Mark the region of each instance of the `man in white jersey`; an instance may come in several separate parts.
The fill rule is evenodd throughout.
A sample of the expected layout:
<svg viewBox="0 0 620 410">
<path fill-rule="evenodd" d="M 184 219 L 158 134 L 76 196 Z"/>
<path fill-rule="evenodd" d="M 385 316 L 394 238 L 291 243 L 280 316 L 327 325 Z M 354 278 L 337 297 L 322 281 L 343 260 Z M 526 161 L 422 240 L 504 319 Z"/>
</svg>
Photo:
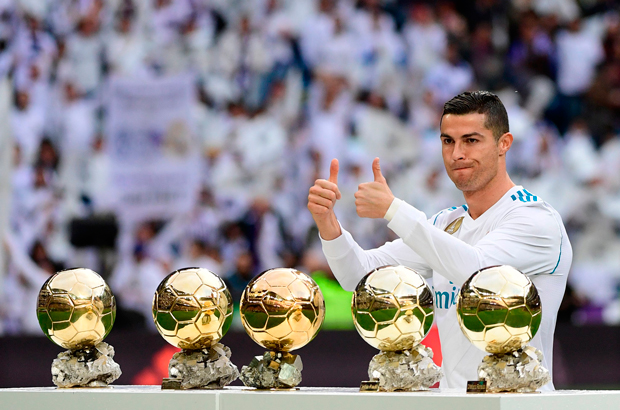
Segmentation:
<svg viewBox="0 0 620 410">
<path fill-rule="evenodd" d="M 541 327 L 530 343 L 544 354 L 543 366 L 552 373 L 552 351 L 557 312 L 563 296 L 572 258 L 572 249 L 559 214 L 548 204 L 524 188 L 513 183 L 506 170 L 506 155 L 514 139 L 509 130 L 506 110 L 497 95 L 483 91 L 462 93 L 445 103 L 440 126 L 443 161 L 448 175 L 463 194 L 466 204 L 441 211 L 429 218 L 422 212 L 393 196 L 381 172 L 378 157 L 373 162 L 374 181 L 361 184 L 355 195 L 357 212 L 360 217 L 385 218 L 389 226 L 400 238 L 375 249 L 363 250 L 337 221 L 333 208 L 340 195 L 337 184 L 338 160 L 332 160 L 329 180 L 319 179 L 309 190 L 308 207 L 318 227 L 325 255 L 337 279 L 345 289 L 353 290 L 364 275 L 378 267 L 389 264 L 409 266 L 427 278 L 433 278 L 435 300 L 435 317 L 441 341 L 444 377 L 440 387 L 465 389 L 467 380 L 477 380 L 477 368 L 486 354 L 471 344 L 460 330 L 455 307 L 456 298 L 462 284 L 477 270 L 494 265 L 511 265 L 530 277 L 539 292 L 543 310 Z M 552 381 L 540 390 L 554 390 Z"/>
</svg>

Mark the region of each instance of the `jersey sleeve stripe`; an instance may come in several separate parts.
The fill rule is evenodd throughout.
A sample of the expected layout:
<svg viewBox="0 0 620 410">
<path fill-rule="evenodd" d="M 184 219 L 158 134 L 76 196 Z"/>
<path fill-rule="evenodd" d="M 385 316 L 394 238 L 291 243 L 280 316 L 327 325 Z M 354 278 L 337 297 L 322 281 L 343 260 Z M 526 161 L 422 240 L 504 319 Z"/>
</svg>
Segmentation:
<svg viewBox="0 0 620 410">
<path fill-rule="evenodd" d="M 558 221 L 558 217 L 552 212 L 552 215 L 558 227 L 560 235 L 560 239 L 559 254 L 557 262 L 554 268 L 550 273 L 551 274 L 555 273 L 560 263 L 562 255 L 562 250 L 564 239 L 564 235 L 562 231 L 561 225 L 561 221 Z M 548 209 L 550 209 L 549 208 L 545 202 L 543 202 L 544 207 Z"/>
<path fill-rule="evenodd" d="M 521 190 L 517 191 L 516 195 L 511 195 L 511 199 L 514 201 L 519 200 L 522 202 L 536 202 L 540 199 L 523 188 L 522 192 Z"/>
<path fill-rule="evenodd" d="M 433 225 L 435 225 L 437 218 L 446 210 L 439 212 L 436 216 L 433 222 Z"/>
</svg>

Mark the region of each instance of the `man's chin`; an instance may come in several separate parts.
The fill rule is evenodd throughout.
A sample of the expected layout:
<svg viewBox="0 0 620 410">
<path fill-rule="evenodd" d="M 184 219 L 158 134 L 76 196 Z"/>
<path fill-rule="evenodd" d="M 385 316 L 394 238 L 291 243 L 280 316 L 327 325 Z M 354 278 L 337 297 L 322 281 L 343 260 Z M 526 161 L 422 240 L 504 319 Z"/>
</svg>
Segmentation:
<svg viewBox="0 0 620 410">
<path fill-rule="evenodd" d="M 454 184 L 456 188 L 462 191 L 463 191 L 467 190 L 468 186 L 468 181 L 458 177 L 452 174 L 448 174 L 451 180 Z"/>
<path fill-rule="evenodd" d="M 475 191 L 475 187 L 469 182 L 471 181 L 464 181 L 454 180 L 453 178 L 453 184 L 454 182 L 456 188 L 464 193 Z"/>
</svg>

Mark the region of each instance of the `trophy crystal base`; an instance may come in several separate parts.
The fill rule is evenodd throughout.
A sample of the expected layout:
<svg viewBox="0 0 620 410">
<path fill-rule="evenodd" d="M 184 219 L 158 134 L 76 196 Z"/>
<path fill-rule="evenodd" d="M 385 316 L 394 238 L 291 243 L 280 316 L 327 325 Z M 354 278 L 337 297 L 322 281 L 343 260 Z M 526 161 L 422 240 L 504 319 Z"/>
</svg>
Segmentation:
<svg viewBox="0 0 620 410">
<path fill-rule="evenodd" d="M 478 368 L 478 375 L 481 380 L 486 380 L 487 383 L 486 392 L 492 393 L 503 392 L 514 392 L 521 393 L 534 392 L 551 380 L 548 370 L 541 365 L 543 359 L 542 352 L 531 346 L 527 346 L 513 352 L 501 355 L 489 355 L 484 357 L 483 361 Z"/>
<path fill-rule="evenodd" d="M 162 389 L 219 389 L 231 383 L 239 377 L 239 372 L 236 366 L 230 361 L 231 349 L 221 343 L 217 343 L 209 348 L 198 350 L 183 350 L 174 354 L 169 363 L 169 378 L 165 378 L 162 383 Z"/>
<path fill-rule="evenodd" d="M 300 356 L 285 352 L 266 351 L 263 356 L 255 356 L 252 360 L 249 365 L 242 367 L 240 378 L 245 386 L 260 389 L 290 389 L 296 387 L 302 380 L 301 372 L 303 369 L 303 365 Z"/>
<path fill-rule="evenodd" d="M 429 388 L 440 380 L 443 376 L 441 369 L 432 360 L 433 354 L 432 350 L 424 345 L 418 344 L 410 350 L 405 350 L 396 352 L 392 351 L 383 351 L 373 357 L 369 365 L 368 373 L 370 378 L 370 382 L 378 382 L 378 386 L 375 391 L 414 391 L 429 390 Z M 362 389 L 367 391 L 371 389 Z"/>
<path fill-rule="evenodd" d="M 68 350 L 61 353 L 52 361 L 52 380 L 55 385 L 62 388 L 79 387 L 106 387 L 120 377 L 121 373 L 120 367 L 113 359 L 115 352 L 112 346 L 104 342 L 101 342 L 93 347 L 84 349 Z"/>
</svg>

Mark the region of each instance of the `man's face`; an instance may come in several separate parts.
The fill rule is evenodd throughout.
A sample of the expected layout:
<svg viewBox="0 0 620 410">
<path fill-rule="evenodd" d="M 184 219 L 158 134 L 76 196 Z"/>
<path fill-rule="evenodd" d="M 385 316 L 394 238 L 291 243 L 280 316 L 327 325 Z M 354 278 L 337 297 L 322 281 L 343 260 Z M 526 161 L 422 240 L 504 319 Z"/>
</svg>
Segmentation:
<svg viewBox="0 0 620 410">
<path fill-rule="evenodd" d="M 486 114 L 470 113 L 472 114 L 460 115 L 448 114 L 443 117 L 440 128 L 441 134 L 442 152 L 444 163 L 447 173 L 458 189 L 465 193 L 478 191 L 484 188 L 498 173 L 500 158 L 505 152 L 495 140 L 492 131 L 484 126 Z"/>
</svg>

